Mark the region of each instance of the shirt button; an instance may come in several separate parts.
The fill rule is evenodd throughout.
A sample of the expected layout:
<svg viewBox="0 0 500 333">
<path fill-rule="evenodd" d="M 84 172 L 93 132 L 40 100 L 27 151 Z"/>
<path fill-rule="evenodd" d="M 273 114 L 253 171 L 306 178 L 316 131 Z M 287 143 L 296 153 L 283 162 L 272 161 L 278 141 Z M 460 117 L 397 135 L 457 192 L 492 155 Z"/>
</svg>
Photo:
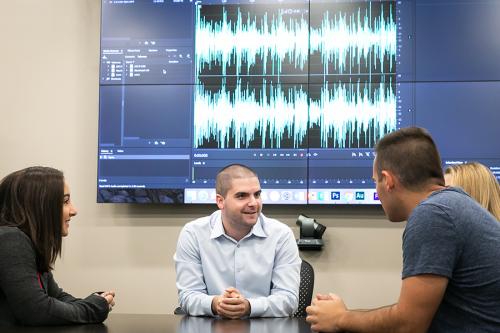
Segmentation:
<svg viewBox="0 0 500 333">
<path fill-rule="evenodd" d="M 237 248 L 241 247 L 240 246 L 240 244 L 237 244 Z"/>
</svg>

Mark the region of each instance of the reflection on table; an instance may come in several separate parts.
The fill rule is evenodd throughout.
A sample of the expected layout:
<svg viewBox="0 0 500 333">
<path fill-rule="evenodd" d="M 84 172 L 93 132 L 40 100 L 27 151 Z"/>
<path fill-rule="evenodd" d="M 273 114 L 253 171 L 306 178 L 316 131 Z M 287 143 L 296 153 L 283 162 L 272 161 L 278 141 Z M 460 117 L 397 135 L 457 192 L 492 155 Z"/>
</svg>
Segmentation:
<svg viewBox="0 0 500 333">
<path fill-rule="evenodd" d="M 205 317 L 196 317 L 172 315 L 111 314 L 104 324 L 60 326 L 52 327 L 0 327 L 2 333 L 100 333 L 218 333 L 269 333 L 273 332 L 288 333 L 311 333 L 310 325 L 306 323 L 304 318 L 261 318 L 238 320 L 233 320 Z"/>
<path fill-rule="evenodd" d="M 213 318 L 203 317 L 194 317 L 184 316 L 181 320 L 178 328 L 177 333 L 205 332 L 210 333 L 272 333 L 276 332 L 297 333 L 307 333 L 311 332 L 310 325 L 305 322 L 304 318 L 258 318 L 238 320 L 233 320 Z"/>
</svg>

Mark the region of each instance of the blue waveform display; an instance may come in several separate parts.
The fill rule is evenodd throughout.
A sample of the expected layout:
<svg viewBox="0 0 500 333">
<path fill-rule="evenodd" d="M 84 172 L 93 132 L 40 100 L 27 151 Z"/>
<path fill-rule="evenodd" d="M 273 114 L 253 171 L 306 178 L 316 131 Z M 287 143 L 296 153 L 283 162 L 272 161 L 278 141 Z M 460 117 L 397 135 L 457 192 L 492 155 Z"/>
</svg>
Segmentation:
<svg viewBox="0 0 500 333">
<path fill-rule="evenodd" d="M 286 146 L 296 148 L 303 147 L 304 141 L 307 137 L 308 127 L 308 99 L 307 88 L 297 87 L 285 87 L 280 84 L 274 86 L 265 82 L 255 89 L 248 86 L 243 87 L 240 80 L 236 86 L 229 92 L 226 86 L 221 86 L 220 91 L 210 92 L 201 85 L 197 86 L 195 102 L 195 147 L 205 147 L 208 140 L 216 143 L 215 148 L 247 148 L 251 147 L 260 148 L 284 148 L 282 142 L 286 139 L 293 139 L 293 144 Z"/>
<path fill-rule="evenodd" d="M 196 17 L 196 40 L 195 44 L 196 56 L 196 72 L 202 75 L 204 67 L 210 70 L 214 66 L 221 66 L 220 75 L 226 75 L 228 67 L 235 67 L 235 75 L 241 75 L 244 68 L 248 74 L 251 68 L 262 63 L 262 70 L 256 74 L 268 75 L 278 75 L 282 73 L 282 64 L 288 60 L 292 62 L 294 67 L 299 67 L 302 71 L 307 64 L 309 50 L 308 39 L 309 32 L 308 20 L 303 14 L 285 19 L 281 10 L 275 14 L 263 13 L 261 17 L 247 13 L 243 14 L 240 7 L 236 7 L 233 20 L 228 17 L 227 7 L 221 7 L 220 18 L 216 20 L 207 20 L 201 13 L 202 6 L 198 6 Z M 270 66 L 266 65 L 270 62 Z"/>
<path fill-rule="evenodd" d="M 363 10 L 359 8 L 350 14 L 344 11 L 333 12 L 329 10 L 324 11 L 317 26 L 311 23 L 310 44 L 310 53 L 319 52 L 321 56 L 321 61 L 324 67 L 324 73 L 329 74 L 329 67 L 333 67 L 333 73 L 380 73 L 385 70 L 384 59 L 388 59 L 388 72 L 394 71 L 397 48 L 397 27 L 392 7 L 388 5 L 384 13 L 384 5 L 380 3 L 374 4 L 369 2 L 367 7 Z M 372 7 L 377 7 L 375 11 Z M 362 69 L 362 63 L 365 64 Z"/>
<path fill-rule="evenodd" d="M 314 129 L 310 129 L 309 147 L 334 148 L 365 147 L 373 147 L 378 140 L 389 132 L 396 130 L 396 101 L 395 86 L 390 82 L 382 82 L 375 84 L 367 84 L 359 82 L 353 83 L 342 83 L 330 84 L 326 83 L 320 87 L 320 96 L 318 100 L 310 99 L 309 114 L 310 127 L 318 127 L 320 132 L 318 145 L 313 138 Z"/>
<path fill-rule="evenodd" d="M 347 4 L 326 3 L 315 9 L 298 6 L 292 8 L 274 5 L 256 8 L 248 5 L 197 6 L 195 54 L 196 86 L 194 102 L 194 148 L 332 148 L 371 147 L 385 134 L 396 129 L 396 70 L 397 32 L 394 2 L 352 2 Z M 294 76 L 296 81 L 286 81 L 286 76 Z"/>
</svg>

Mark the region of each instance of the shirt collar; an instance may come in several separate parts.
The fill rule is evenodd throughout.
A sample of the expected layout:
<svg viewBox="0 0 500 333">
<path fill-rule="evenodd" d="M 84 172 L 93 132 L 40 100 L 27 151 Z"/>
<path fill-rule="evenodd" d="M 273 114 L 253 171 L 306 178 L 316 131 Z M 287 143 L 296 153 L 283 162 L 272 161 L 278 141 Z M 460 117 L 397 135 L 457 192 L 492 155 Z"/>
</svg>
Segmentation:
<svg viewBox="0 0 500 333">
<path fill-rule="evenodd" d="M 211 215 L 211 223 L 210 223 L 212 230 L 211 229 L 210 239 L 214 239 L 219 237 L 225 234 L 221 216 L 221 212 L 222 211 L 218 210 Z M 265 238 L 268 236 L 263 227 L 264 216 L 261 212 L 257 221 L 257 222 L 253 227 L 248 235 L 243 238 L 249 237 L 250 235 L 254 235 L 258 237 Z"/>
<path fill-rule="evenodd" d="M 264 217 L 262 213 L 261 213 L 258 218 L 257 222 L 253 227 L 251 231 L 254 235 L 258 237 L 265 238 L 268 236 L 266 232 L 264 230 L 263 225 Z"/>
<path fill-rule="evenodd" d="M 221 212 L 222 211 L 218 210 L 211 215 L 211 222 L 210 220 L 211 230 L 210 239 L 214 239 L 224 235 L 224 230 L 221 217 Z"/>
</svg>

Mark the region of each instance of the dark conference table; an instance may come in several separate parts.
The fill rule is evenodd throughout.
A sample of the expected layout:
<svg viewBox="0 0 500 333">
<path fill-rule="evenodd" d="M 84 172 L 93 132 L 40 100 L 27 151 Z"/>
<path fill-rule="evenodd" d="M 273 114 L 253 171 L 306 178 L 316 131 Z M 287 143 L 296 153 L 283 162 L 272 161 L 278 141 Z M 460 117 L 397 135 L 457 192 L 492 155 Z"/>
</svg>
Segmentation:
<svg viewBox="0 0 500 333">
<path fill-rule="evenodd" d="M 305 318 L 260 318 L 241 320 L 234 320 L 220 319 L 205 317 L 193 317 L 177 315 L 155 315 L 133 314 L 110 314 L 107 320 L 102 324 L 47 327 L 16 327 L 8 328 L 2 327 L 0 330 L 3 333 L 40 333 L 38 332 L 65 333 L 199 333 L 300 333 L 311 333 L 310 325 L 305 320 Z"/>
</svg>

